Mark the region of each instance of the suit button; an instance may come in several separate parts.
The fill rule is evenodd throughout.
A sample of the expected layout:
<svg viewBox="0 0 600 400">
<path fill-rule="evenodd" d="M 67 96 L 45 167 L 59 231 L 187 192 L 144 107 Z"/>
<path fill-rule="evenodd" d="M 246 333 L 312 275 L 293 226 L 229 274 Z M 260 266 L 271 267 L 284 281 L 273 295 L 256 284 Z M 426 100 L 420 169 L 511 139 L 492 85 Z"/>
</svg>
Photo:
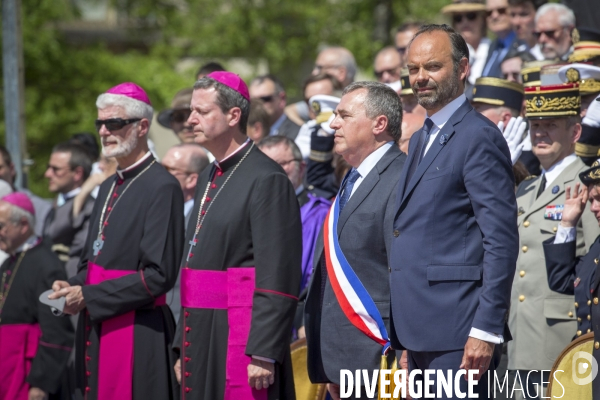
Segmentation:
<svg viewBox="0 0 600 400">
<path fill-rule="evenodd" d="M 398 237 L 400 233 L 399 230 L 394 230 L 393 235 L 395 236 L 393 237 Z"/>
<path fill-rule="evenodd" d="M 588 328 L 587 331 L 587 333 L 590 333 L 591 331 L 592 330 Z"/>
<path fill-rule="evenodd" d="M 593 301 L 594 305 L 598 305 L 599 301 L 598 297 L 594 297 Z"/>
<path fill-rule="evenodd" d="M 528 246 L 523 246 L 522 249 L 523 253 L 526 253 L 528 250 Z"/>
<path fill-rule="evenodd" d="M 578 302 L 575 302 L 574 304 L 575 308 L 578 308 L 579 306 Z"/>
<path fill-rule="evenodd" d="M 600 260 L 597 258 L 595 260 L 594 258 L 594 263 L 597 264 L 598 264 Z"/>
<path fill-rule="evenodd" d="M 587 318 L 587 320 L 591 320 L 591 315 L 588 315 Z"/>
<path fill-rule="evenodd" d="M 591 304 L 591 300 L 588 300 L 587 303 L 588 306 L 592 305 Z"/>
<path fill-rule="evenodd" d="M 568 315 L 569 317 L 573 317 L 573 312 L 569 312 Z"/>
<path fill-rule="evenodd" d="M 582 333 L 579 329 L 576 334 L 578 335 L 576 336 L 581 336 Z"/>
<path fill-rule="evenodd" d="M 557 231 L 557 227 L 553 227 L 553 232 L 556 233 Z"/>
<path fill-rule="evenodd" d="M 526 273 L 524 272 L 526 271 L 521 270 L 519 273 L 520 277 L 524 277 Z"/>
<path fill-rule="evenodd" d="M 578 317 L 577 320 L 579 322 L 583 321 L 581 319 L 581 318 Z"/>
<path fill-rule="evenodd" d="M 523 224 L 523 226 L 527 228 L 528 227 L 530 226 L 530 222 L 529 221 L 525 221 Z"/>
<path fill-rule="evenodd" d="M 525 296 L 524 295 L 520 295 L 519 297 L 519 301 L 522 302 L 525 300 Z"/>
<path fill-rule="evenodd" d="M 594 348 L 597 349 L 599 349 L 600 348 L 600 344 L 599 342 L 595 342 L 594 344 Z"/>
</svg>

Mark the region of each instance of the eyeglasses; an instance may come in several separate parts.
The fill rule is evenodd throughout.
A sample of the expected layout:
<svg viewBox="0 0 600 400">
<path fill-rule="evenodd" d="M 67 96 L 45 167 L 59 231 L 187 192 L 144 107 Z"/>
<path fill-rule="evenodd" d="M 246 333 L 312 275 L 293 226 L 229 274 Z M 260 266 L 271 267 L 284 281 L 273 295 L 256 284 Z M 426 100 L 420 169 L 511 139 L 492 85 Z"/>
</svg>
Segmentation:
<svg viewBox="0 0 600 400">
<path fill-rule="evenodd" d="M 170 117 L 170 121 L 174 123 L 184 123 L 188 120 L 190 115 L 191 115 L 191 111 L 189 110 L 184 109 L 182 110 L 176 110 L 172 112 Z"/>
<path fill-rule="evenodd" d="M 104 120 L 96 119 L 95 122 L 95 126 L 98 133 L 103 125 L 104 125 L 108 131 L 113 132 L 111 131 L 116 131 L 121 129 L 127 125 L 141 120 L 141 118 L 124 119 L 120 118 L 113 118 Z"/>
<path fill-rule="evenodd" d="M 493 16 L 492 15 L 495 10 L 499 15 L 505 15 L 507 11 L 507 7 L 500 7 L 502 8 L 498 8 L 489 10 L 486 11 L 487 17 Z"/>
<path fill-rule="evenodd" d="M 274 95 L 260 96 L 259 96 L 255 98 L 259 99 L 265 103 L 269 103 L 270 102 L 274 99 L 275 95 L 273 94 Z"/>
<path fill-rule="evenodd" d="M 396 49 L 400 55 L 404 55 L 406 52 L 407 51 L 407 47 L 396 47 Z"/>
<path fill-rule="evenodd" d="M 535 31 L 532 33 L 535 39 L 538 41 L 542 34 L 546 36 L 547 38 L 552 39 L 557 39 L 558 33 L 564 29 L 562 27 L 555 30 L 543 31 Z"/>
<path fill-rule="evenodd" d="M 54 174 L 56 174 L 61 171 L 70 167 L 67 166 L 63 167 L 59 167 L 53 166 L 49 164 L 47 165 L 47 169 L 51 169 Z"/>
<path fill-rule="evenodd" d="M 284 168 L 289 164 L 293 162 L 299 162 L 302 160 L 294 159 L 289 159 L 291 160 L 280 162 L 278 162 L 279 165 L 283 168 Z"/>
<path fill-rule="evenodd" d="M 379 79 L 381 79 L 386 72 L 388 75 L 397 76 L 398 74 L 398 68 L 400 67 L 399 65 L 393 68 L 387 69 L 380 71 L 374 71 L 374 75 Z"/>
<path fill-rule="evenodd" d="M 462 14 L 454 14 L 453 17 L 453 21 L 456 25 L 457 24 L 462 22 L 464 18 L 469 21 L 473 21 L 477 19 L 477 13 L 471 12 L 468 13 Z"/>
</svg>

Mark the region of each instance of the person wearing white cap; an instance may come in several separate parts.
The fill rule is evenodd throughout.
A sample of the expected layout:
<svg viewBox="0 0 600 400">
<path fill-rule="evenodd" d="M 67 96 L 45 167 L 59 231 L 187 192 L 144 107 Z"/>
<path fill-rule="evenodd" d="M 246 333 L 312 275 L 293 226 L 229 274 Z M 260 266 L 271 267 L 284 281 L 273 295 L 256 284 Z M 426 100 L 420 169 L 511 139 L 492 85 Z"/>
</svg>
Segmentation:
<svg viewBox="0 0 600 400">
<path fill-rule="evenodd" d="M 104 156 L 116 158 L 118 165 L 117 173 L 102 183 L 90 219 L 90 226 L 86 243 L 81 254 L 78 274 L 68 280 L 57 280 L 51 287 L 55 291 L 50 298 L 66 297 L 64 313 L 72 315 L 79 313 L 76 347 L 76 397 L 91 400 L 127 399 L 172 400 L 178 397 L 178 387 L 173 369 L 175 354 L 171 349 L 175 328 L 172 314 L 166 303 L 165 294 L 175 283 L 182 254 L 184 227 L 183 196 L 179 182 L 158 163 L 148 148 L 147 135 L 153 113 L 149 98 L 141 87 L 133 83 L 123 83 L 112 88 L 98 97 L 96 104 L 98 111 L 96 126 L 101 139 Z"/>
</svg>

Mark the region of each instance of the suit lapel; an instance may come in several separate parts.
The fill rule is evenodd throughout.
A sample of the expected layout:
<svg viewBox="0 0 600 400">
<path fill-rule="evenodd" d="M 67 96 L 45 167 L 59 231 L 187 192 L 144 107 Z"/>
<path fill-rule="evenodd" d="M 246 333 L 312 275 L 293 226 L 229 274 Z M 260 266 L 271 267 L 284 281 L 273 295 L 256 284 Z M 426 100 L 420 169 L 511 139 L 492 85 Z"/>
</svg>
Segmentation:
<svg viewBox="0 0 600 400">
<path fill-rule="evenodd" d="M 396 209 L 400 209 L 401 201 L 403 199 L 404 191 L 409 168 L 415 157 L 415 153 L 414 148 L 418 142 L 418 138 L 422 133 L 423 127 L 413 134 L 409 142 L 409 148 L 407 158 L 405 162 L 405 166 L 402 170 L 399 181 L 398 187 L 398 191 L 396 199 Z"/>
<path fill-rule="evenodd" d="M 399 209 L 406 200 L 408 196 L 415 187 L 431 164 L 442 150 L 448 143 L 441 144 L 440 139 L 442 135 L 446 135 L 447 139 L 447 143 L 451 139 L 455 132 L 454 126 L 459 123 L 472 108 L 467 99 L 457 110 L 438 133 L 434 141 L 416 170 L 404 192 L 397 211 L 399 211 Z"/>
<path fill-rule="evenodd" d="M 339 235 L 348 219 L 371 192 L 379 181 L 379 176 L 390 164 L 390 163 L 402 153 L 394 143 L 376 164 L 374 168 L 370 171 L 350 198 L 341 213 L 339 219 L 337 233 Z"/>
</svg>

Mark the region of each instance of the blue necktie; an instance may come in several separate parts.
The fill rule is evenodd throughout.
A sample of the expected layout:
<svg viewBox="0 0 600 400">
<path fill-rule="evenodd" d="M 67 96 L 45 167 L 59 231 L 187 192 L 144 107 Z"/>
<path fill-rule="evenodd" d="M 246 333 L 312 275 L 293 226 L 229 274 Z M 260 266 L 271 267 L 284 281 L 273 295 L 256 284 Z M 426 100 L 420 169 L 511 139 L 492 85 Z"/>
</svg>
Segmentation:
<svg viewBox="0 0 600 400">
<path fill-rule="evenodd" d="M 424 151 L 426 147 L 429 140 L 431 129 L 433 125 L 433 121 L 429 118 L 427 118 L 421 131 L 418 142 L 414 149 L 415 153 L 415 156 L 410 164 L 405 184 L 409 183 L 418 165 L 421 161 L 423 157 Z"/>
<path fill-rule="evenodd" d="M 339 202 L 340 214 L 350 197 L 355 183 L 360 176 L 360 175 L 356 169 L 352 168 L 350 171 L 346 180 L 342 195 Z"/>
</svg>

